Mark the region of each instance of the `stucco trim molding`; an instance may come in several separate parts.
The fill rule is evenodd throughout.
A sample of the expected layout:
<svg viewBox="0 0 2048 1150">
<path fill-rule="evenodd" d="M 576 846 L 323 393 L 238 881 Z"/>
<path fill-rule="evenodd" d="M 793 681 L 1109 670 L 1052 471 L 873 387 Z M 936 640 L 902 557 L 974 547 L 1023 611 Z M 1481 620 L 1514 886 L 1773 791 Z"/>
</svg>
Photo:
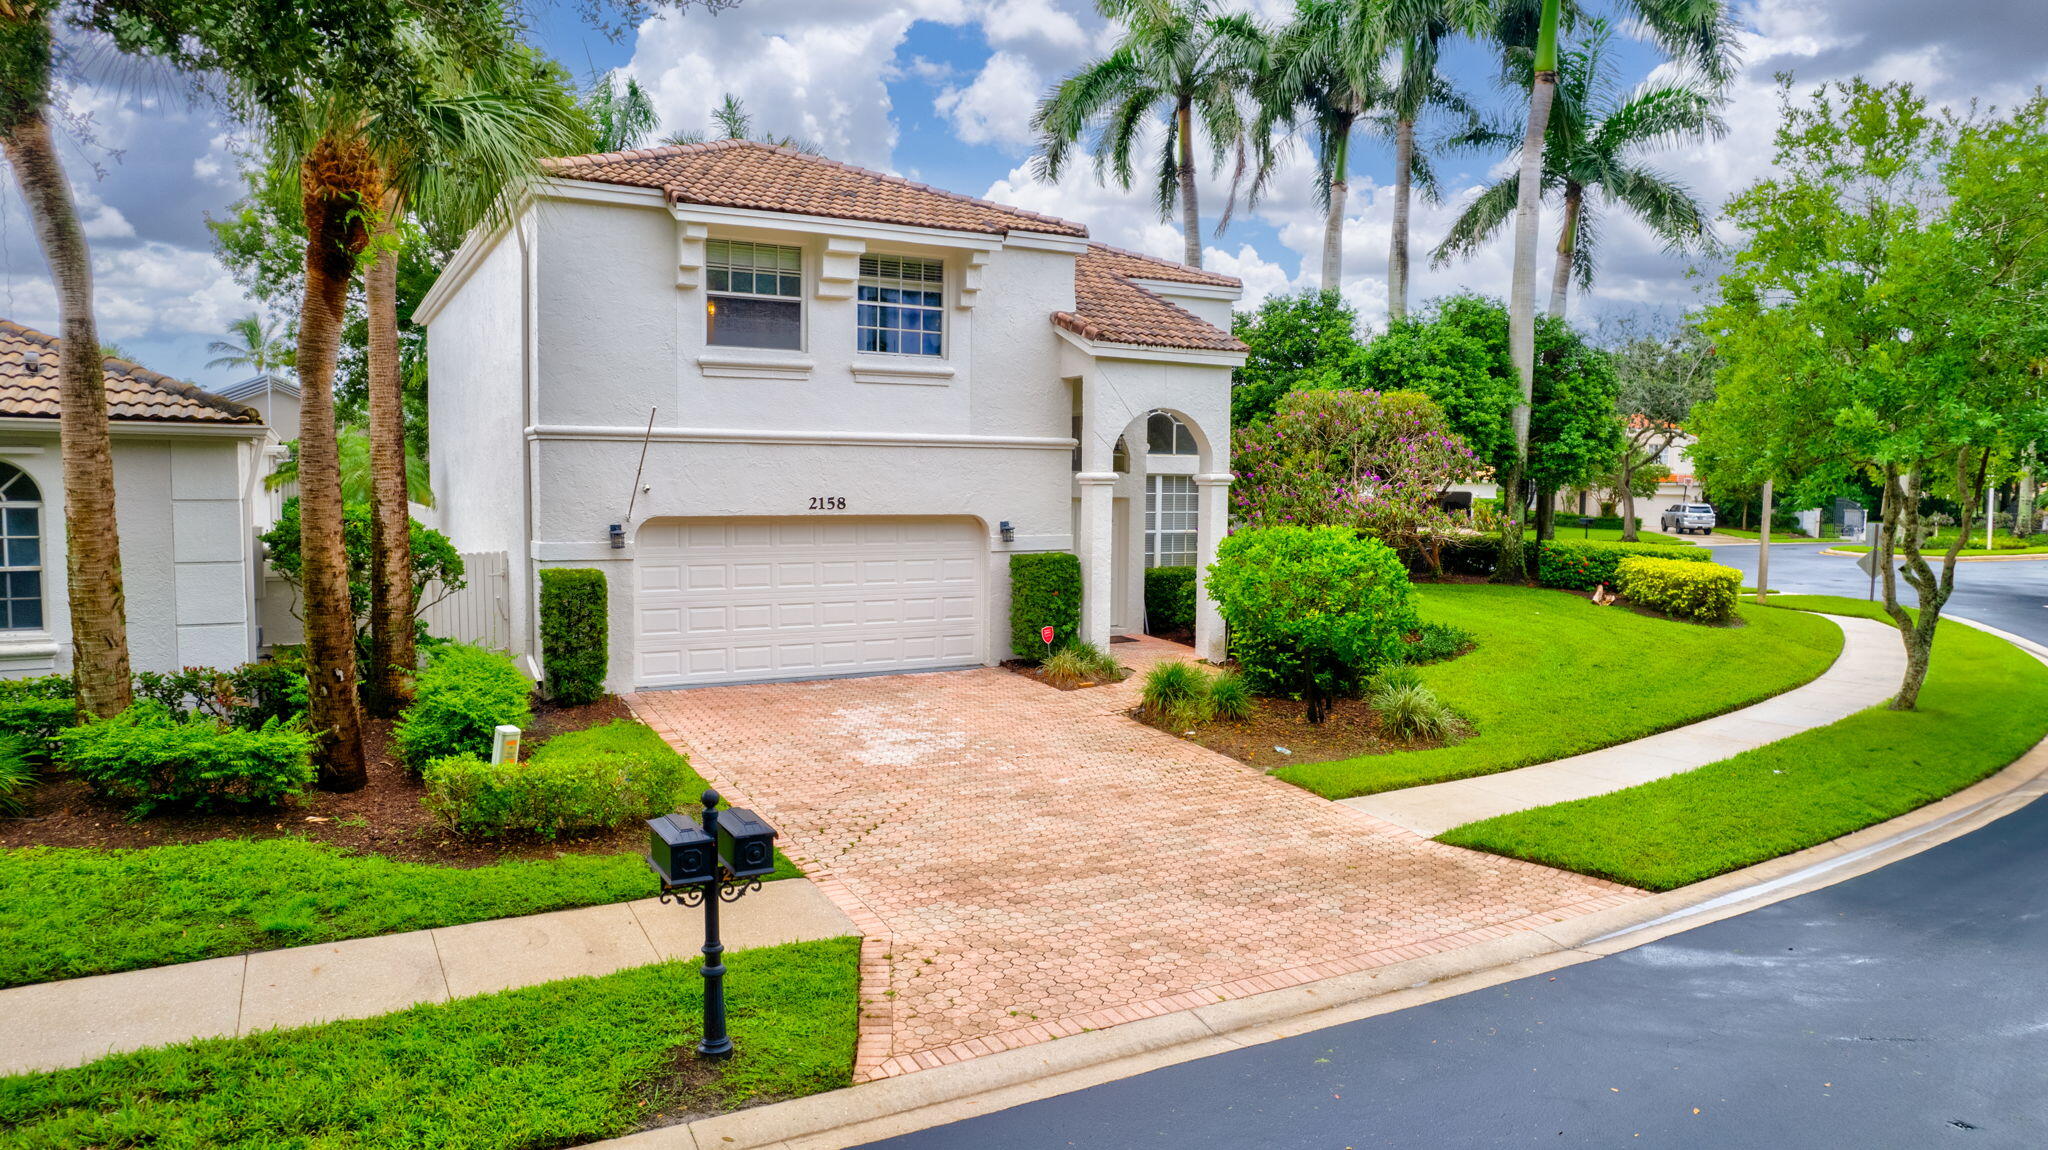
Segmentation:
<svg viewBox="0 0 2048 1150">
<path fill-rule="evenodd" d="M 221 424 L 209 423 L 114 419 L 109 421 L 109 433 L 117 437 L 165 437 L 178 438 L 193 436 L 250 439 L 260 439 L 272 434 L 272 428 L 262 423 Z M 55 436 L 59 433 L 58 420 L 53 417 L 15 417 L 0 417 L 0 431 L 33 430 Z M 22 454 L 18 444 L 11 453 Z"/>
<path fill-rule="evenodd" d="M 950 364 L 926 364 L 907 362 L 856 361 L 848 368 L 854 379 L 862 383 L 934 386 L 948 386 L 956 375 L 955 369 Z"/>
<path fill-rule="evenodd" d="M 730 378 L 781 381 L 798 381 L 810 379 L 816 361 L 803 357 L 772 357 L 735 355 L 713 352 L 698 355 L 696 360 L 700 373 L 707 378 Z"/>
<path fill-rule="evenodd" d="M 644 437 L 652 442 L 675 443 L 834 446 L 851 446 L 1054 451 L 1071 453 L 1077 442 L 1069 437 L 1037 437 L 929 434 L 873 432 L 825 432 L 742 429 L 655 427 L 650 434 L 645 427 L 560 425 L 534 425 L 525 430 L 528 440 L 578 442 L 640 442 Z"/>
<path fill-rule="evenodd" d="M 47 664 L 53 661 L 59 652 L 59 645 L 53 636 L 45 630 L 14 632 L 0 632 L 0 665 L 15 663 Z"/>
</svg>

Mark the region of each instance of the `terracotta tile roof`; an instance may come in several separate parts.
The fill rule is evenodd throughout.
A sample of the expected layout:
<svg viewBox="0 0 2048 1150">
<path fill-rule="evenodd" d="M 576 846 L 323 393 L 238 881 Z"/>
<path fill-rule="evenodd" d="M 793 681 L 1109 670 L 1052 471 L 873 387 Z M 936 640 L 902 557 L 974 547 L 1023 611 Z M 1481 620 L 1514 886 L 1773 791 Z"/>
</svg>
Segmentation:
<svg viewBox="0 0 2048 1150">
<path fill-rule="evenodd" d="M 997 234 L 1019 231 L 1086 237 L 1083 225 L 966 196 L 786 148 L 738 139 L 543 160 L 544 169 L 561 178 L 662 189 L 672 201 Z"/>
<path fill-rule="evenodd" d="M 188 423 L 261 424 L 259 412 L 122 359 L 105 358 L 104 367 L 110 418 L 120 420 L 145 420 Z M 60 341 L 55 337 L 0 318 L 0 417 L 57 418 L 60 412 L 57 360 Z"/>
<path fill-rule="evenodd" d="M 1238 279 L 1092 243 L 1088 252 L 1076 261 L 1076 311 L 1053 313 L 1053 323 L 1088 339 L 1105 342 L 1190 350 L 1242 351 L 1246 348 L 1237 338 L 1134 282 L 1138 279 L 1236 287 Z"/>
</svg>

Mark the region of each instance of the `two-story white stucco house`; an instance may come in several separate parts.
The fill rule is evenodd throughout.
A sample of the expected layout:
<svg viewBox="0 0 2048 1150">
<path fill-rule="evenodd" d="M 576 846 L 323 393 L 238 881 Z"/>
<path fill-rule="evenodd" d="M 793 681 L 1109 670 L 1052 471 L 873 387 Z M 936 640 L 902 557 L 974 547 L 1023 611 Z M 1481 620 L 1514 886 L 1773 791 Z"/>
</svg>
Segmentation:
<svg viewBox="0 0 2048 1150">
<path fill-rule="evenodd" d="M 1084 636 L 1097 644 L 1143 627 L 1142 576 L 1147 563 L 1207 564 L 1226 522 L 1229 372 L 1244 356 L 1228 329 L 1235 279 L 1089 243 L 1085 227 L 781 148 L 728 141 L 551 160 L 547 179 L 497 227 L 471 235 L 416 312 L 428 328 L 434 477 L 440 526 L 462 550 L 511 553 L 514 650 L 538 658 L 536 568 L 595 565 L 609 574 L 612 688 L 622 690 L 990 664 L 1009 657 L 1008 556 L 1018 551 L 1074 550 L 1085 573 Z M 1196 637 L 1205 654 L 1220 655 L 1221 625 L 1205 599 Z"/>
<path fill-rule="evenodd" d="M 257 658 L 260 645 L 260 563 L 255 533 L 268 501 L 261 487 L 276 440 L 256 409 L 221 398 L 122 359 L 104 359 L 130 657 L 136 670 L 172 671 L 188 665 L 233 666 Z M 0 678 L 70 670 L 72 657 L 65 561 L 66 526 L 58 426 L 57 338 L 0 319 Z"/>
</svg>

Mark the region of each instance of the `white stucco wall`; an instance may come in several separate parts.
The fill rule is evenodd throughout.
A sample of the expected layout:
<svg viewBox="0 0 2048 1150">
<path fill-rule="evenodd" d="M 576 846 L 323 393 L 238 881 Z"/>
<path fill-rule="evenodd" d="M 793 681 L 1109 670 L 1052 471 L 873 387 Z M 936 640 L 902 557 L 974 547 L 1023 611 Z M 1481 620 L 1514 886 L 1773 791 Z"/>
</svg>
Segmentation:
<svg viewBox="0 0 2048 1150">
<path fill-rule="evenodd" d="M 258 653 L 254 527 L 262 439 L 159 428 L 145 434 L 117 424 L 113 444 L 117 525 L 120 535 L 130 661 L 136 670 L 173 671 L 185 666 L 233 666 L 253 659 Z M 43 495 L 44 589 L 45 628 L 41 634 L 0 634 L 0 675 L 36 674 L 71 669 L 71 636 L 64 559 L 65 528 L 60 457 L 54 430 L 0 428 L 0 456 L 34 478 Z"/>
<path fill-rule="evenodd" d="M 523 554 L 540 566 L 597 566 L 609 573 L 613 689 L 630 689 L 634 632 L 632 541 L 641 523 L 674 516 L 813 516 L 812 497 L 845 499 L 842 516 L 971 516 L 988 535 L 984 662 L 1008 657 L 1008 553 L 1072 548 L 1071 388 L 1061 374 L 1067 350 L 1048 317 L 1073 306 L 1074 240 L 995 237 L 745 213 L 675 215 L 656 198 L 606 192 L 587 199 L 546 199 L 524 217 L 531 230 L 531 417 L 520 422 L 520 268 L 513 239 L 503 238 L 425 309 L 433 376 L 434 472 L 441 524 L 461 550 L 511 550 L 516 582 L 523 584 Z M 804 348 L 791 352 L 706 346 L 705 294 L 689 267 L 691 238 L 793 244 L 804 251 Z M 935 257 L 946 263 L 946 354 L 941 357 L 857 355 L 849 252 Z M 1183 404 L 1204 427 L 1227 425 L 1228 368 L 1118 365 L 1116 379 Z M 516 585 L 515 634 L 530 636 L 534 591 Z M 521 466 L 531 466 L 532 533 L 525 535 Z M 634 482 L 651 409 L 654 417 L 642 475 Z M 612 549 L 607 531 L 621 523 L 628 546 Z M 1143 555 L 1130 561 L 1134 595 Z M 999 538 L 1005 520 L 1016 539 Z M 1131 515 L 1141 532 L 1142 504 Z"/>
</svg>

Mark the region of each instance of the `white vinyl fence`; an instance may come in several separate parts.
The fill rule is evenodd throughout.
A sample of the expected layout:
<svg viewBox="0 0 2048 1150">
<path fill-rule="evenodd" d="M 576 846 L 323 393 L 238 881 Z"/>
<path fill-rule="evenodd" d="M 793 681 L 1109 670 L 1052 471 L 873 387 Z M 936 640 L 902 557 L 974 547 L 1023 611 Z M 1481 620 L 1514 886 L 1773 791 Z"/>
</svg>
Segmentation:
<svg viewBox="0 0 2048 1150">
<path fill-rule="evenodd" d="M 421 614 L 430 635 L 504 651 L 511 647 L 509 559 L 507 551 L 490 552 L 460 553 L 465 566 L 466 587 L 451 593 L 438 583 L 429 584 L 421 597 L 428 605 Z"/>
</svg>

